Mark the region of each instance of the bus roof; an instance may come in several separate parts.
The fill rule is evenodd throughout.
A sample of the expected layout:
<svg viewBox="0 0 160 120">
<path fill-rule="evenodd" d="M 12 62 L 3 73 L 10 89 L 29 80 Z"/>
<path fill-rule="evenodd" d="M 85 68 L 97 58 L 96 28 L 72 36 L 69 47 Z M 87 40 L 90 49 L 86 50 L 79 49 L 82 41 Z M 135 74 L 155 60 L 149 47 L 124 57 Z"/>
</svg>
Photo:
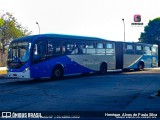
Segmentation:
<svg viewBox="0 0 160 120">
<path fill-rule="evenodd" d="M 156 44 L 150 44 L 139 42 L 128 42 L 118 41 L 108 40 L 96 37 L 82 36 L 72 35 L 58 34 L 38 34 L 36 35 L 32 35 L 19 38 L 13 40 L 12 42 L 15 42 L 23 40 L 26 41 L 33 41 L 38 38 L 49 37 L 49 38 L 53 38 L 68 39 L 82 40 L 95 41 L 106 41 L 118 43 L 134 44 L 143 45 L 148 45 L 148 46 L 150 45 L 151 46 Z"/>
<path fill-rule="evenodd" d="M 112 40 L 108 40 L 100 38 L 95 37 L 81 36 L 71 35 L 57 34 L 38 34 L 40 35 L 35 35 L 27 36 L 15 39 L 12 41 L 26 40 L 33 40 L 33 39 L 46 37 L 55 38 L 70 39 L 82 40 L 86 39 L 84 40 L 98 41 L 110 41 Z M 113 42 L 115 42 L 114 40 Z"/>
</svg>

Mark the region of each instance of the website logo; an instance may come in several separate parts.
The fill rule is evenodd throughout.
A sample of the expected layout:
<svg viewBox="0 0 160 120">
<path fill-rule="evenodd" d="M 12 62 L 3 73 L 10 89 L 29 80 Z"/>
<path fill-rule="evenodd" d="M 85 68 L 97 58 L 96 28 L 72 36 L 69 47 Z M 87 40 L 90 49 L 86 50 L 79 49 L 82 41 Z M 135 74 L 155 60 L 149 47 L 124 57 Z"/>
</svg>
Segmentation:
<svg viewBox="0 0 160 120">
<path fill-rule="evenodd" d="M 141 22 L 141 15 L 134 15 L 134 22 Z"/>
<path fill-rule="evenodd" d="M 11 112 L 2 112 L 2 118 L 11 118 Z"/>
<path fill-rule="evenodd" d="M 141 22 L 142 20 L 142 16 L 139 14 L 135 14 L 133 17 L 133 22 L 131 24 L 132 26 L 139 27 L 143 27 L 143 22 Z"/>
</svg>

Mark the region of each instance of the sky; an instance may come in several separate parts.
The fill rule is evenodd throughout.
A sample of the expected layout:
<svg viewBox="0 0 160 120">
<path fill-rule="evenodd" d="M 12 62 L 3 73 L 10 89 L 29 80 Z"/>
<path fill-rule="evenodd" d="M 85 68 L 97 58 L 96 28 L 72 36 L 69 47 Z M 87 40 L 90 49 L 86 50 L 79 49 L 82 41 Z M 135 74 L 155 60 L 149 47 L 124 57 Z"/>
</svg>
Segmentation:
<svg viewBox="0 0 160 120">
<path fill-rule="evenodd" d="M 122 41 L 124 40 L 124 24 L 125 22 L 125 41 L 137 42 L 139 37 L 140 37 L 140 33 L 144 31 L 144 27 L 148 24 L 149 20 L 153 20 L 155 18 L 160 17 L 160 12 L 159 14 L 160 9 L 159 4 L 160 6 L 160 0 L 1 0 L 0 7 L 0 14 L 7 12 L 12 13 L 19 23 L 23 26 L 28 28 L 28 30 L 32 31 L 32 34 L 39 34 L 39 30 L 38 26 L 39 25 L 41 34 L 50 33 L 75 35 L 88 36 L 103 38 L 107 40 Z M 131 25 L 131 23 L 134 23 L 134 15 L 138 15 L 137 14 L 141 15 L 141 22 L 144 25 Z M 123 23 L 122 19 L 124 19 L 124 23 Z M 38 21 L 38 25 L 36 23 Z"/>
</svg>

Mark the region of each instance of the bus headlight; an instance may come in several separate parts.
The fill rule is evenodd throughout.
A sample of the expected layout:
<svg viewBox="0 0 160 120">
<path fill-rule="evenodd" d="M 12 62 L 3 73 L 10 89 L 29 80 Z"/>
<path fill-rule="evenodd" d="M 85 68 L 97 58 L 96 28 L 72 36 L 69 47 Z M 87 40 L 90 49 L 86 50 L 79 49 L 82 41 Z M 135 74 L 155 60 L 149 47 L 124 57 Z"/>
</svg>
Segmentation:
<svg viewBox="0 0 160 120">
<path fill-rule="evenodd" d="M 26 69 L 22 72 L 24 73 L 28 71 L 29 69 L 30 71 L 29 66 L 28 68 L 24 68 Z"/>
</svg>

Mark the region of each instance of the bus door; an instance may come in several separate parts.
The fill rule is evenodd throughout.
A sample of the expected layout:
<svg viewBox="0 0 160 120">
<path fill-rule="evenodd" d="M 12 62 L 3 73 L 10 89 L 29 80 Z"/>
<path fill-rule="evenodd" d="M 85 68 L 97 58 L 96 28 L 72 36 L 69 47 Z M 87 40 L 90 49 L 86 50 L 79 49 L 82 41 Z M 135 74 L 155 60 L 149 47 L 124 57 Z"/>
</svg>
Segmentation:
<svg viewBox="0 0 160 120">
<path fill-rule="evenodd" d="M 37 41 L 34 45 L 32 60 L 33 65 L 32 65 L 30 69 L 31 69 L 32 73 L 31 71 L 31 77 L 35 78 L 39 78 L 48 76 L 47 68 L 47 64 L 46 60 L 47 56 L 47 41 L 45 40 L 39 40 L 41 41 Z"/>
<path fill-rule="evenodd" d="M 157 45 L 153 45 L 151 49 L 152 53 L 152 67 L 158 67 L 158 49 Z"/>
<path fill-rule="evenodd" d="M 123 69 L 123 42 L 116 42 L 115 45 L 116 61 L 116 69 Z"/>
<path fill-rule="evenodd" d="M 62 48 L 63 50 L 62 49 L 63 54 L 64 58 L 65 58 L 63 62 L 65 69 L 64 67 L 65 71 L 65 74 L 72 74 L 77 73 L 77 64 L 75 60 L 76 58 L 75 53 L 76 55 L 75 50 L 76 52 L 75 47 L 75 43 L 72 41 L 66 40 L 64 41 L 63 42 Z"/>
<path fill-rule="evenodd" d="M 76 66 L 74 71 L 77 73 L 81 73 L 86 72 L 86 69 L 85 68 L 88 61 L 88 58 L 86 56 L 86 46 L 84 42 L 79 42 L 79 41 L 75 43 L 75 48 L 72 55 L 72 58 L 74 62 L 75 64 L 76 62 L 75 66 Z"/>
</svg>

